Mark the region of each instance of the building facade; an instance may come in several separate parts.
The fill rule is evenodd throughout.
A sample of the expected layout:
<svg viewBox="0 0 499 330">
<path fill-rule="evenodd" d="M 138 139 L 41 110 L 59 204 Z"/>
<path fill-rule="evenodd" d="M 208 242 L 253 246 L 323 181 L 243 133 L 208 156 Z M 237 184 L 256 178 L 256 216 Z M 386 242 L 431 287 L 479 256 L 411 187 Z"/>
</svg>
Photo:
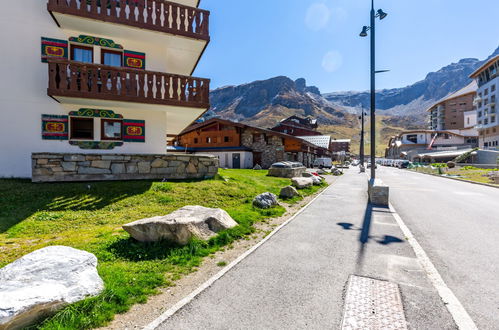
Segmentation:
<svg viewBox="0 0 499 330">
<path fill-rule="evenodd" d="M 448 157 L 454 158 L 478 146 L 478 134 L 476 130 L 448 130 L 444 131 L 424 130 L 404 131 L 396 136 L 389 138 L 388 146 L 385 151 L 385 158 L 394 159 L 406 159 L 412 161 L 418 158 L 421 159 L 423 155 L 435 153 L 435 158 Z M 440 152 L 446 152 L 440 154 L 441 157 L 438 156 Z"/>
<path fill-rule="evenodd" d="M 499 77 L 498 73 L 499 69 L 499 56 L 493 57 L 469 76 L 476 81 L 478 88 L 475 103 L 477 115 L 477 126 L 480 137 L 480 148 L 487 149 L 495 149 L 499 150 L 499 120 L 496 102 L 499 97 Z"/>
<path fill-rule="evenodd" d="M 271 130 L 278 132 L 295 136 L 318 136 L 323 134 L 318 131 L 318 124 L 316 119 L 309 117 L 304 118 L 295 115 L 282 120 L 274 127 Z"/>
<path fill-rule="evenodd" d="M 440 100 L 427 110 L 428 113 L 429 129 L 434 130 L 456 130 L 473 127 L 476 125 L 476 113 L 473 101 L 476 95 L 477 84 L 474 80 L 472 83 L 460 90 Z"/>
<path fill-rule="evenodd" d="M 268 169 L 273 163 L 281 161 L 297 161 L 302 163 L 306 166 L 311 166 L 314 160 L 319 157 L 328 157 L 332 156 L 327 148 L 320 147 L 303 139 L 291 135 L 216 118 L 190 126 L 177 136 L 175 143 L 176 150 L 190 153 L 215 155 L 219 158 L 220 166 L 228 168 L 253 168 L 256 164 Z"/>
<path fill-rule="evenodd" d="M 209 12 L 198 8 L 198 0 L 136 0 L 132 1 L 118 0 L 24 0 L 11 2 L 0 14 L 4 45 L 9 45 L 9 60 L 0 62 L 2 72 L 0 98 L 4 126 L 1 132 L 0 177 L 31 177 L 36 161 L 31 157 L 33 153 L 98 154 L 155 154 L 162 155 L 166 153 L 166 136 L 178 134 L 209 108 L 209 80 L 191 76 L 209 41 Z M 75 174 L 95 171 L 87 168 L 87 160 L 76 164 Z M 45 168 L 44 173 L 59 171 L 62 164 Z M 113 169 L 104 167 L 101 174 L 113 174 Z"/>
</svg>

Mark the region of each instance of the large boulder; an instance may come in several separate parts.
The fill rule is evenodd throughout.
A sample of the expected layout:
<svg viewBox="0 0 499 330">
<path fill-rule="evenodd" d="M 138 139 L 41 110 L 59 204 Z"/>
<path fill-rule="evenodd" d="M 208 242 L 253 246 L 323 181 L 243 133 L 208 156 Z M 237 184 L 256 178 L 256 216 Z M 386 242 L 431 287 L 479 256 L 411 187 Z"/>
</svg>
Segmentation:
<svg viewBox="0 0 499 330">
<path fill-rule="evenodd" d="M 126 231 L 135 239 L 142 242 L 154 242 L 164 240 L 168 240 L 184 246 L 194 237 L 201 239 L 208 239 L 216 234 L 217 232 L 237 226 L 237 224 L 227 212 L 218 208 L 208 208 L 200 206 L 185 206 L 170 214 L 163 216 L 159 216 L 140 220 L 127 224 L 123 225 L 123 229 Z"/>
<path fill-rule="evenodd" d="M 298 189 L 302 189 L 310 187 L 313 185 L 313 180 L 312 178 L 300 177 L 295 177 L 291 179 L 292 181 L 292 185 Z"/>
<path fill-rule="evenodd" d="M 17 329 L 29 326 L 41 318 L 53 313 L 67 305 L 101 293 L 104 288 L 104 284 L 97 271 L 97 258 L 91 253 L 64 246 L 49 246 L 30 253 L 0 269 L 0 329 Z"/>
<path fill-rule="evenodd" d="M 267 209 L 272 207 L 278 205 L 277 195 L 267 192 L 254 197 L 256 198 L 253 201 L 253 205 L 256 207 L 263 209 Z"/>
<path fill-rule="evenodd" d="M 312 179 L 313 183 L 313 185 L 321 185 L 322 183 L 322 178 L 318 176 L 312 175 L 314 176 L 310 177 Z"/>
<path fill-rule="evenodd" d="M 283 188 L 282 188 L 280 192 L 280 197 L 286 199 L 292 198 L 300 195 L 298 191 L 292 186 L 287 186 Z"/>
</svg>

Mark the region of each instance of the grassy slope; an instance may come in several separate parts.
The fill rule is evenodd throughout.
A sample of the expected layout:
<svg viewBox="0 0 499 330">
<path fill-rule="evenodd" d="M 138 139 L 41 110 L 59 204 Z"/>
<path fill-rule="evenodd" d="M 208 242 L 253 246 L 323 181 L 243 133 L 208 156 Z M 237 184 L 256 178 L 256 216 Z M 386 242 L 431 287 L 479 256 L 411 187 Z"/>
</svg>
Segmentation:
<svg viewBox="0 0 499 330">
<path fill-rule="evenodd" d="M 387 117 L 381 116 L 376 116 L 376 156 L 384 156 L 387 145 L 390 137 L 398 134 L 406 129 L 402 127 L 393 126 L 387 122 Z M 355 154 L 359 154 L 360 144 L 360 121 L 353 126 L 324 126 L 320 128 L 323 133 L 330 134 L 337 139 L 351 139 L 351 152 Z M 369 118 L 367 118 L 365 125 L 365 153 L 370 154 L 370 127 Z"/>
<path fill-rule="evenodd" d="M 52 329 L 82 329 L 100 326 L 111 320 L 114 314 L 126 311 L 133 303 L 142 303 L 161 286 L 169 285 L 181 276 L 194 270 L 205 257 L 238 239 L 253 232 L 252 223 L 283 214 L 285 208 L 279 207 L 268 210 L 254 209 L 250 202 L 257 194 L 268 191 L 278 194 L 280 188 L 290 184 L 290 179 L 267 177 L 265 171 L 241 170 L 220 170 L 221 177 L 212 180 L 168 183 L 145 181 L 53 184 L 33 184 L 26 180 L 0 180 L 0 267 L 32 251 L 48 245 L 66 245 L 94 253 L 99 259 L 98 271 L 105 283 L 106 289 L 100 296 L 69 306 L 35 328 Z M 174 246 L 165 242 L 152 244 L 138 243 L 120 228 L 122 224 L 147 217 L 166 214 L 180 207 L 191 204 L 224 208 L 240 225 L 221 233 L 207 242 L 195 241 L 184 247 Z M 305 195 L 315 193 L 320 187 L 314 187 L 301 192 Z"/>
</svg>

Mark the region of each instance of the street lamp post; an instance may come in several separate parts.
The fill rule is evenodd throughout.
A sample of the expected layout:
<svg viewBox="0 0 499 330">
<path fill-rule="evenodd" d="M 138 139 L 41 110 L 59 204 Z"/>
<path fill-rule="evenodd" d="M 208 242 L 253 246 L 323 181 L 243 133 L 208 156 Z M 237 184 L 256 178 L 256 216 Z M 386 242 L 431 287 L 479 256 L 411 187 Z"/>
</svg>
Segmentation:
<svg viewBox="0 0 499 330">
<path fill-rule="evenodd" d="M 364 164 L 365 160 L 364 143 L 364 137 L 365 133 L 364 131 L 365 117 L 364 108 L 361 104 L 361 116 L 359 119 L 361 120 L 361 124 L 360 143 L 360 169 L 361 172 L 365 172 Z"/>
<path fill-rule="evenodd" d="M 371 92 L 370 90 L 370 106 L 371 148 L 370 154 L 371 166 L 371 178 L 375 180 L 375 170 L 376 164 L 375 159 L 376 155 L 375 126 L 375 77 L 376 73 L 385 72 L 383 71 L 376 71 L 375 66 L 375 24 L 376 18 L 383 19 L 388 15 L 380 9 L 376 12 L 374 8 L 374 0 L 371 0 L 372 5 L 370 15 L 370 26 L 364 26 L 362 31 L 360 34 L 361 37 L 367 37 L 367 31 L 371 31 L 370 40 L 370 57 L 371 61 L 370 66 Z"/>
</svg>

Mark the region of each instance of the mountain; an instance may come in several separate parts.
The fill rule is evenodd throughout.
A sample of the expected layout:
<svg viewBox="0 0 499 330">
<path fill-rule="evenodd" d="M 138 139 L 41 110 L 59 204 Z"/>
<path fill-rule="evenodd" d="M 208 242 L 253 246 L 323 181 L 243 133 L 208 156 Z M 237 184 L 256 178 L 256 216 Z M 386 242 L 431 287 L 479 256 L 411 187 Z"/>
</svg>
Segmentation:
<svg viewBox="0 0 499 330">
<path fill-rule="evenodd" d="M 282 119 L 293 114 L 304 116 L 312 116 L 318 119 L 322 125 L 346 125 L 351 124 L 355 117 L 340 106 L 334 106 L 322 96 L 319 89 L 314 86 L 307 86 L 305 79 L 301 78 L 294 81 L 284 75 L 238 86 L 227 86 L 211 91 L 210 100 L 212 107 L 205 117 L 216 116 L 232 120 L 249 122 L 255 125 L 266 127 L 272 126 Z"/>
<path fill-rule="evenodd" d="M 432 104 L 444 97 L 464 87 L 471 82 L 469 75 L 489 59 L 499 54 L 499 47 L 484 62 L 474 58 L 467 58 L 444 67 L 436 72 L 431 72 L 422 80 L 404 88 L 388 89 L 377 91 L 377 101 L 376 108 L 380 110 L 384 110 L 386 115 L 405 116 L 409 116 L 415 118 L 421 122 L 424 120 L 424 111 Z M 368 91 L 360 92 L 350 91 L 348 92 L 338 92 L 323 94 L 324 97 L 335 105 L 352 109 L 356 109 L 361 106 L 365 108 L 370 108 L 370 95 Z"/>
</svg>

